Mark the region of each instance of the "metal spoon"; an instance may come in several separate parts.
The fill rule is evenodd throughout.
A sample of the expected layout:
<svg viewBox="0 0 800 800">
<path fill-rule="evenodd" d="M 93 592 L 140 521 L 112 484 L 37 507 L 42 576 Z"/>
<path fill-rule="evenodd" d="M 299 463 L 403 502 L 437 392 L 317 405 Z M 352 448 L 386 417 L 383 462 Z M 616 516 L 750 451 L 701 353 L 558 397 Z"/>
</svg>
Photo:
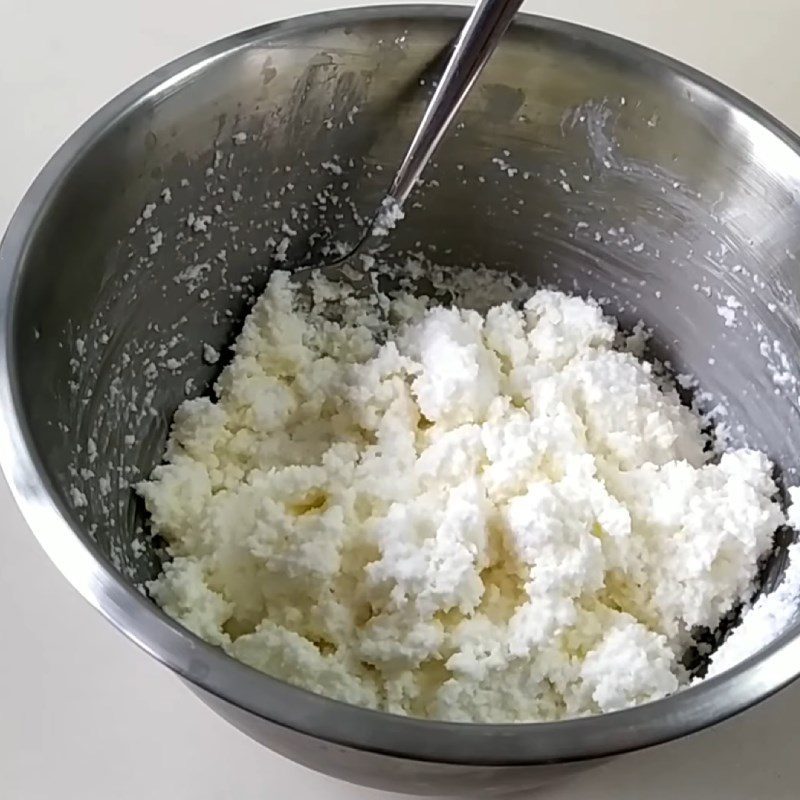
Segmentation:
<svg viewBox="0 0 800 800">
<path fill-rule="evenodd" d="M 385 198 L 372 216 L 359 241 L 346 255 L 326 266 L 304 266 L 292 276 L 301 283 L 316 271 L 329 280 L 350 282 L 357 290 L 371 285 L 368 266 L 371 262 L 370 256 L 382 248 L 386 234 L 403 217 L 402 208 L 421 174 L 485 66 L 488 62 L 522 3 L 522 0 L 479 0 L 456 40 L 447 64 Z"/>
</svg>

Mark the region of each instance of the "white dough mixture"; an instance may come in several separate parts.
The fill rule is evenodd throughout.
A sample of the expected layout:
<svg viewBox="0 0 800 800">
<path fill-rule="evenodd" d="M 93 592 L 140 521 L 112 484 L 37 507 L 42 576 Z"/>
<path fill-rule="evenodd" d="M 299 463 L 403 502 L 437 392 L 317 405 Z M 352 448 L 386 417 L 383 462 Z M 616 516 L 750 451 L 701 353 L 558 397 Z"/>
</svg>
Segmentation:
<svg viewBox="0 0 800 800">
<path fill-rule="evenodd" d="M 302 301 L 287 273 L 277 272 L 256 304 L 215 387 L 215 398 L 188 400 L 177 411 L 164 463 L 140 486 L 156 531 L 168 541 L 171 558 L 149 592 L 167 612 L 201 637 L 261 671 L 319 693 L 357 704 L 403 714 L 459 721 L 500 722 L 549 720 L 612 711 L 665 696 L 690 680 L 681 663 L 695 625 L 713 628 L 734 605 L 751 597 L 759 557 L 770 549 L 775 528 L 784 523 L 769 460 L 759 452 L 739 449 L 714 458 L 697 417 L 652 366 L 624 347 L 615 323 L 592 301 L 544 290 L 535 292 L 520 310 L 506 302 L 485 313 L 440 305 L 397 291 L 379 315 L 372 300 L 349 296 L 321 280 L 314 285 L 314 302 Z M 386 312 L 392 321 L 390 336 L 378 335 Z"/>
</svg>

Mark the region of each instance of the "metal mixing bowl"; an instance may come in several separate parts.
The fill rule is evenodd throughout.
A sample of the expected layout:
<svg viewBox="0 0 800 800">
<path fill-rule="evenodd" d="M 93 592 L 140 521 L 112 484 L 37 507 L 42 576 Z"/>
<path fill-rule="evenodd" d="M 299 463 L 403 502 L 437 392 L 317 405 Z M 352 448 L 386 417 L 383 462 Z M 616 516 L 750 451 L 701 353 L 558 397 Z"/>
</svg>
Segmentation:
<svg viewBox="0 0 800 800">
<path fill-rule="evenodd" d="M 329 13 L 276 24 L 212 44 L 152 74 L 112 101 L 72 136 L 41 173 L 19 206 L 0 249 L 0 459 L 37 539 L 70 582 L 121 631 L 174 671 L 221 714 L 268 746 L 311 767 L 364 784 L 422 793 L 457 793 L 530 784 L 604 757 L 669 740 L 723 720 L 779 689 L 800 673 L 800 640 L 796 624 L 742 665 L 710 681 L 650 705 L 604 716 L 533 725 L 463 725 L 408 719 L 343 705 L 257 673 L 174 624 L 147 597 L 141 585 L 159 571 L 159 553 L 142 533 L 143 510 L 129 486 L 159 462 L 171 415 L 185 396 L 205 393 L 219 368 L 202 361 L 202 342 L 224 349 L 273 266 L 296 263 L 330 239 L 353 240 L 359 214 L 375 207 L 419 117 L 439 53 L 465 18 L 463 9 L 408 6 Z M 521 15 L 478 85 L 390 244 L 395 255 L 417 250 L 438 263 L 487 265 L 597 296 L 629 326 L 641 317 L 655 327 L 654 352 L 679 372 L 699 375 L 706 405 L 724 403 L 733 440 L 765 449 L 788 478 L 800 460 L 796 365 L 800 348 L 797 297 L 800 244 L 800 144 L 795 136 L 741 97 L 687 67 L 614 37 L 551 20 Z M 781 576 L 784 536 L 764 572 L 767 589 Z"/>
</svg>

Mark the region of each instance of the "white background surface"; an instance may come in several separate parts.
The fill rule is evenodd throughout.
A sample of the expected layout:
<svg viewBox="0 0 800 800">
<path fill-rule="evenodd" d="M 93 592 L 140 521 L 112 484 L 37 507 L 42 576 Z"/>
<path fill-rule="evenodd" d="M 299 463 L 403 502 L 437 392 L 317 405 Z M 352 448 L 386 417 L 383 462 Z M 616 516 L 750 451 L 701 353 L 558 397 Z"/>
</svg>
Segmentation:
<svg viewBox="0 0 800 800">
<path fill-rule="evenodd" d="M 298 767 L 250 741 L 204 707 L 176 679 L 119 634 L 84 603 L 47 560 L 23 522 L 0 477 L 0 797 L 4 800 L 141 800 L 251 800 L 263 798 L 379 800 L 399 797 L 343 784 Z M 129 4 L 105 0 L 53 0 L 24 4 L 0 1 L 0 232 L 34 174 L 65 137 L 101 104 L 142 75 L 190 49 L 227 34 L 283 16 L 336 7 L 356 0 L 192 0 L 137 0 Z M 793 0 L 664 0 L 543 0 L 525 3 L 528 10 L 573 20 L 634 39 L 693 64 L 746 94 L 794 128 L 800 130 L 800 2 Z M 690 739 L 627 757 L 536 795 L 543 800 L 713 800 L 788 799 L 800 797 L 800 762 L 796 750 L 800 696 L 798 685 L 734 720 Z"/>
</svg>

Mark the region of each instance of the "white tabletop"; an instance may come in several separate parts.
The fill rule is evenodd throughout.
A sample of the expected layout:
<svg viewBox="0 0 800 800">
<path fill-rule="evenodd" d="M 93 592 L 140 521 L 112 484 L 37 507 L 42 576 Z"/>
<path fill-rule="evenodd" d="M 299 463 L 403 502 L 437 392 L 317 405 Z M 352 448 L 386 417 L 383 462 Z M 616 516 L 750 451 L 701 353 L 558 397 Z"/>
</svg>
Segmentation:
<svg viewBox="0 0 800 800">
<path fill-rule="evenodd" d="M 342 784 L 293 764 L 249 740 L 202 705 L 169 673 L 120 635 L 73 591 L 34 542 L 0 477 L 0 797 L 10 800 L 140 800 L 146 798 L 177 800 L 253 800 L 263 798 L 378 800 L 397 796 Z M 178 55 L 221 36 L 283 16 L 336 7 L 356 0 L 231 0 L 224 2 L 150 0 L 122 3 L 105 0 L 50 0 L 29 4 L 0 0 L 3 21 L 0 27 L 0 232 L 34 174 L 65 137 L 95 109 L 131 82 Z M 634 39 L 693 64 L 749 96 L 795 129 L 800 129 L 800 2 L 792 0 L 740 0 L 540 0 L 526 3 L 524 9 L 572 20 Z M 800 795 L 800 763 L 795 744 L 800 716 L 800 685 L 729 722 L 688 739 L 623 758 L 536 795 L 542 800 L 695 800 L 793 800 Z"/>
</svg>

